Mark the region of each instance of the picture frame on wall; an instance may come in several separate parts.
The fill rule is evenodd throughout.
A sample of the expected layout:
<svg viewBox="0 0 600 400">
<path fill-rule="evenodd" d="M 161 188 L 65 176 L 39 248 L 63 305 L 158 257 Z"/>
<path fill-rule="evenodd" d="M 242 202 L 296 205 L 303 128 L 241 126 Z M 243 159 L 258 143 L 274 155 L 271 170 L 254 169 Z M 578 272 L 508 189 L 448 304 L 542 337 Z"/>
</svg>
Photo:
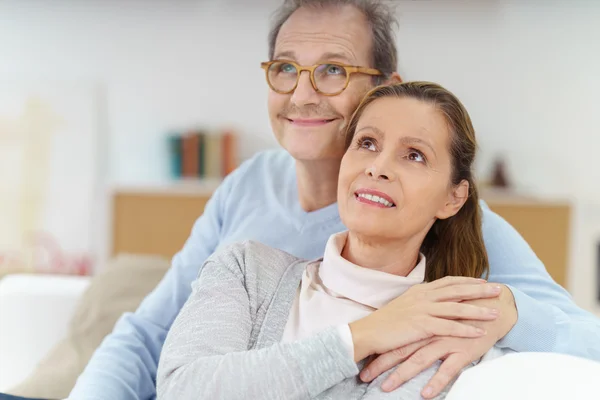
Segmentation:
<svg viewBox="0 0 600 400">
<path fill-rule="evenodd" d="M 88 84 L 34 82 L 0 82 L 0 222 L 0 276 L 9 273 L 40 273 L 90 275 L 98 256 L 98 241 L 101 218 L 105 218 L 102 192 L 103 168 L 105 148 L 103 144 L 103 96 L 101 87 L 92 83 Z"/>
</svg>

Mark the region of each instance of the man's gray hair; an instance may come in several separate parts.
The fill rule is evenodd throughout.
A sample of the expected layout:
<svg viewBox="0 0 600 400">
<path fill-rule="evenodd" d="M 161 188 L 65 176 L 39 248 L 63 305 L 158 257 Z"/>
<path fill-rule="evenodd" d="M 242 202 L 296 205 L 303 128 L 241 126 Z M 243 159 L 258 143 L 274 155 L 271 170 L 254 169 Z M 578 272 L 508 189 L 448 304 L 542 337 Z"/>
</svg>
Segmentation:
<svg viewBox="0 0 600 400">
<path fill-rule="evenodd" d="M 295 11 L 302 7 L 320 8 L 320 9 L 350 5 L 355 7 L 364 14 L 370 26 L 373 40 L 372 47 L 372 67 L 383 73 L 384 80 L 397 70 L 397 51 L 394 30 L 397 21 L 394 10 L 389 4 L 379 0 L 285 0 L 275 13 L 272 26 L 269 35 L 269 60 L 273 59 L 277 37 L 282 26 Z"/>
</svg>

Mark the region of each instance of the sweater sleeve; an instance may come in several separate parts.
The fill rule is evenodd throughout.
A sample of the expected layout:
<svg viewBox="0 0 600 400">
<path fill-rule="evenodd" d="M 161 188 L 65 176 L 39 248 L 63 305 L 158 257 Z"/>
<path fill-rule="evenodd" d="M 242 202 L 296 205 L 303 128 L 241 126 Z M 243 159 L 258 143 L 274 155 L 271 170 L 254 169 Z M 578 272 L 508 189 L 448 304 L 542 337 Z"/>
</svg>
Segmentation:
<svg viewBox="0 0 600 400">
<path fill-rule="evenodd" d="M 216 250 L 222 232 L 225 215 L 225 205 L 229 200 L 232 191 L 246 176 L 255 161 L 246 161 L 240 168 L 228 175 L 207 203 L 203 213 L 195 223 L 190 236 L 182 249 L 173 259 L 172 266 L 158 285 L 144 300 L 134 313 L 124 313 L 111 332 L 94 353 L 70 394 L 69 399 L 99 400 L 146 399 L 155 397 L 155 381 L 160 354 L 164 339 L 173 321 L 190 294 L 190 284 L 197 277 L 200 265 Z"/>
<path fill-rule="evenodd" d="M 227 398 L 303 399 L 315 396 L 347 378 L 358 374 L 358 368 L 349 354 L 337 328 L 332 328 L 305 339 L 289 343 L 278 343 L 266 348 L 248 350 L 254 319 L 253 306 L 246 288 L 244 257 L 223 254 L 234 250 L 226 249 L 210 259 L 205 265 L 199 277 L 192 286 L 192 293 L 173 325 L 167 337 L 160 360 L 157 378 L 157 392 L 160 399 L 166 399 Z M 268 264 L 260 268 L 269 268 Z"/>
<path fill-rule="evenodd" d="M 441 361 L 436 361 L 432 366 L 426 369 L 413 378 L 408 381 L 392 392 L 386 392 L 382 391 L 381 387 L 383 383 L 393 372 L 396 368 L 395 367 L 382 374 L 370 383 L 365 393 L 361 399 L 364 400 L 390 400 L 413 399 L 421 399 L 421 392 L 425 386 L 433 377 L 441 365 Z M 437 396 L 432 400 L 441 400 L 445 398 L 452 385 L 449 385 Z"/>
<path fill-rule="evenodd" d="M 497 347 L 522 352 L 552 352 L 563 353 L 600 361 L 600 319 L 578 307 L 568 293 L 550 277 L 544 266 L 524 240 L 507 222 L 484 206 L 483 211 L 484 220 L 483 233 L 490 264 L 490 272 L 489 281 L 506 284 L 513 293 L 518 314 L 518 321 L 509 333 L 497 343 Z"/>
</svg>

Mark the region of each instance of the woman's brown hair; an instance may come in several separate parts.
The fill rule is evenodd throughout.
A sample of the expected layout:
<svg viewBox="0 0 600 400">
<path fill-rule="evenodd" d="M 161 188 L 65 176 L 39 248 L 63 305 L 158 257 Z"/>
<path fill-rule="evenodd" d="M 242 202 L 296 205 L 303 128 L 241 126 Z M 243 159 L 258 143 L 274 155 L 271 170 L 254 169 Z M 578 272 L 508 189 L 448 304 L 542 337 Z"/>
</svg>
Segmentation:
<svg viewBox="0 0 600 400">
<path fill-rule="evenodd" d="M 444 116 L 451 135 L 450 152 L 452 163 L 451 185 L 457 185 L 465 179 L 469 184 L 469 197 L 457 214 L 449 218 L 436 220 L 423 241 L 421 251 L 427 258 L 425 281 L 432 281 L 447 276 L 487 277 L 489 265 L 482 234 L 478 192 L 473 178 L 472 167 L 475 157 L 477 145 L 474 131 L 469 114 L 455 95 L 439 85 L 431 82 L 406 82 L 392 85 L 376 87 L 367 94 L 353 114 L 346 131 L 346 148 L 350 147 L 360 117 L 367 106 L 377 99 L 386 97 L 411 98 L 431 104 Z"/>
</svg>

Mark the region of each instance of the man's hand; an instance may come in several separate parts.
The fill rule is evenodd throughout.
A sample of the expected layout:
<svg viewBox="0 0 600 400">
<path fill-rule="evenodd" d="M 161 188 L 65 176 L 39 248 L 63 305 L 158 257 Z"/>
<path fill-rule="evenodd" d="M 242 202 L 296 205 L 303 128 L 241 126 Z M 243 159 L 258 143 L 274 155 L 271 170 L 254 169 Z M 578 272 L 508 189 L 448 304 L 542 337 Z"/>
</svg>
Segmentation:
<svg viewBox="0 0 600 400">
<path fill-rule="evenodd" d="M 517 320 L 517 312 L 512 293 L 506 286 L 502 286 L 502 294 L 497 298 L 465 301 L 465 303 L 499 309 L 499 318 L 492 321 L 468 321 L 469 324 L 486 329 L 487 335 L 477 338 L 436 337 L 425 339 L 381 355 L 364 368 L 360 375 L 362 380 L 366 382 L 371 381 L 384 372 L 397 365 L 403 363 L 383 382 L 382 389 L 387 392 L 394 390 L 432 365 L 438 360 L 443 360 L 440 368 L 423 390 L 421 394 L 424 398 L 432 398 L 436 396 L 452 381 L 456 378 L 460 371 L 474 361 L 478 360 L 512 329 Z"/>
</svg>

